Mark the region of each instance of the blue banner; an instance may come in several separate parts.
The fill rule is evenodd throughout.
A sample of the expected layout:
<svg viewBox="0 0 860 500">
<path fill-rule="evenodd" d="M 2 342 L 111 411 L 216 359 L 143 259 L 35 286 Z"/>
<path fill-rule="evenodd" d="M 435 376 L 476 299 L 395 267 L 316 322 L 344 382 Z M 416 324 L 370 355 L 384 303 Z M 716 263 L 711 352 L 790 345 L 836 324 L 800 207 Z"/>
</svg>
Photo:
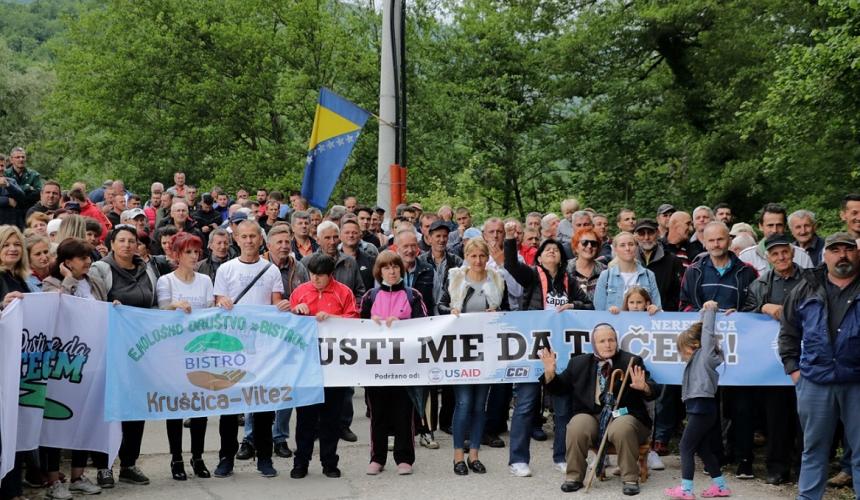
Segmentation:
<svg viewBox="0 0 860 500">
<path fill-rule="evenodd" d="M 237 306 L 231 311 L 215 308 L 186 313 L 179 311 L 164 311 L 118 306 L 109 308 L 108 373 L 106 388 L 105 416 L 107 420 L 141 420 L 185 418 L 211 415 L 266 411 L 315 404 L 323 401 L 323 376 L 319 361 L 316 319 L 279 312 L 272 306 Z"/>
</svg>

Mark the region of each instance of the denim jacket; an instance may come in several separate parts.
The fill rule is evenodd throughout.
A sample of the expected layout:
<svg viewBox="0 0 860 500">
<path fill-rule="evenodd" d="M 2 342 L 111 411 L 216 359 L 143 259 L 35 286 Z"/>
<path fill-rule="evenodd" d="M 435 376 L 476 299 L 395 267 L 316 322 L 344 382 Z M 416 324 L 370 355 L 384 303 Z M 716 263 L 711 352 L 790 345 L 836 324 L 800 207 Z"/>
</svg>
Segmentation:
<svg viewBox="0 0 860 500">
<path fill-rule="evenodd" d="M 599 277 L 594 294 L 594 310 L 608 310 L 610 306 L 615 306 L 621 309 L 623 304 L 623 299 L 625 291 L 625 283 L 618 266 L 612 266 L 601 272 Z M 647 269 L 637 262 L 636 279 L 636 284 L 648 291 L 651 297 L 651 302 L 658 307 L 662 308 L 659 290 L 657 286 L 655 276 L 652 271 Z"/>
</svg>

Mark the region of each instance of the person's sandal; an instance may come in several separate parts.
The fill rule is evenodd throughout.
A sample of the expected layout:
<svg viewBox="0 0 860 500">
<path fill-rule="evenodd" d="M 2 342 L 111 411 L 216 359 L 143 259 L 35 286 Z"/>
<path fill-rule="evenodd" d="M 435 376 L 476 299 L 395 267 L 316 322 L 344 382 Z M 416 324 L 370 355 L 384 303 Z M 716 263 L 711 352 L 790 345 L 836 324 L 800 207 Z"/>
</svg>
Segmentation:
<svg viewBox="0 0 860 500">
<path fill-rule="evenodd" d="M 454 473 L 461 476 L 468 475 L 469 469 L 464 461 L 460 461 L 458 462 L 454 462 Z"/>
<path fill-rule="evenodd" d="M 184 469 L 184 462 L 180 460 L 178 461 L 171 461 L 171 471 L 173 479 L 179 481 L 183 481 L 187 480 L 187 475 Z"/>
</svg>

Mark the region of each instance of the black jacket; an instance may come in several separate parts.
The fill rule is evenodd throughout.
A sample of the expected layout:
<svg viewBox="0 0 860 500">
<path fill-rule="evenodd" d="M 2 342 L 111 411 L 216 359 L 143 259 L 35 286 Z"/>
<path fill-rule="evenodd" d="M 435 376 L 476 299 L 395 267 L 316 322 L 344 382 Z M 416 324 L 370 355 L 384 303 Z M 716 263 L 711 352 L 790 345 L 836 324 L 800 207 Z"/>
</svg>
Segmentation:
<svg viewBox="0 0 860 500">
<path fill-rule="evenodd" d="M 678 311 L 679 307 L 681 283 L 684 273 L 684 267 L 680 259 L 668 252 L 658 243 L 655 247 L 651 258 L 647 265 L 644 260 L 644 256 L 641 247 L 638 251 L 637 258 L 642 265 L 654 273 L 656 281 L 661 297 L 661 306 L 664 311 Z"/>
<path fill-rule="evenodd" d="M 432 315 L 435 310 L 436 303 L 434 296 L 434 284 L 435 268 L 426 262 L 416 258 L 415 267 L 411 272 L 407 272 L 408 276 L 404 276 L 404 280 L 409 282 L 409 285 L 420 293 L 423 299 L 428 314 Z"/>
<path fill-rule="evenodd" d="M 554 394 L 563 395 L 572 394 L 572 415 L 582 414 L 599 415 L 603 406 L 596 403 L 597 367 L 597 358 L 591 353 L 577 355 L 570 359 L 565 369 L 559 373 L 547 384 L 545 375 L 541 375 L 540 381 L 545 384 L 548 391 Z M 650 429 L 652 424 L 645 402 L 656 398 L 656 384 L 646 369 L 646 382 L 650 388 L 650 396 L 629 387 L 630 379 L 621 400 L 618 408 L 627 408 L 628 412 Z M 643 361 L 640 357 L 624 351 L 618 350 L 612 360 L 613 369 L 625 370 L 632 358 L 635 366 L 645 368 Z M 616 387 L 616 393 L 620 388 L 621 382 L 617 382 Z"/>
<path fill-rule="evenodd" d="M 523 287 L 523 293 L 520 310 L 543 310 L 545 305 L 545 296 L 547 292 L 543 290 L 539 273 L 544 273 L 547 278 L 548 288 L 550 279 L 548 272 L 541 265 L 529 266 L 519 261 L 518 256 L 518 243 L 516 239 L 504 239 L 505 270 Z M 556 279 L 555 288 L 561 290 L 566 276 L 567 286 L 566 292 L 568 303 L 573 305 L 575 309 L 584 309 L 593 310 L 593 305 L 587 294 L 577 285 L 576 277 L 567 272 L 567 259 L 562 259 Z"/>
</svg>

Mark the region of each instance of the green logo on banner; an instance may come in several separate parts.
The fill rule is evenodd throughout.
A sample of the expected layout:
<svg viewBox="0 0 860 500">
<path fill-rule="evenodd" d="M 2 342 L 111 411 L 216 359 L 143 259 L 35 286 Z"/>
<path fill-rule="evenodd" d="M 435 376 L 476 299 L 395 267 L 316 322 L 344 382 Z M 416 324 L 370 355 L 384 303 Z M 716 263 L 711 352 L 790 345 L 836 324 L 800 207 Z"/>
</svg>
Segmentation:
<svg viewBox="0 0 860 500">
<path fill-rule="evenodd" d="M 187 378 L 191 384 L 206 390 L 218 391 L 228 389 L 246 377 L 249 373 L 242 368 L 247 361 L 244 351 L 244 346 L 238 338 L 218 331 L 201 334 L 186 344 L 184 351 L 189 354 L 184 360 Z"/>
</svg>

